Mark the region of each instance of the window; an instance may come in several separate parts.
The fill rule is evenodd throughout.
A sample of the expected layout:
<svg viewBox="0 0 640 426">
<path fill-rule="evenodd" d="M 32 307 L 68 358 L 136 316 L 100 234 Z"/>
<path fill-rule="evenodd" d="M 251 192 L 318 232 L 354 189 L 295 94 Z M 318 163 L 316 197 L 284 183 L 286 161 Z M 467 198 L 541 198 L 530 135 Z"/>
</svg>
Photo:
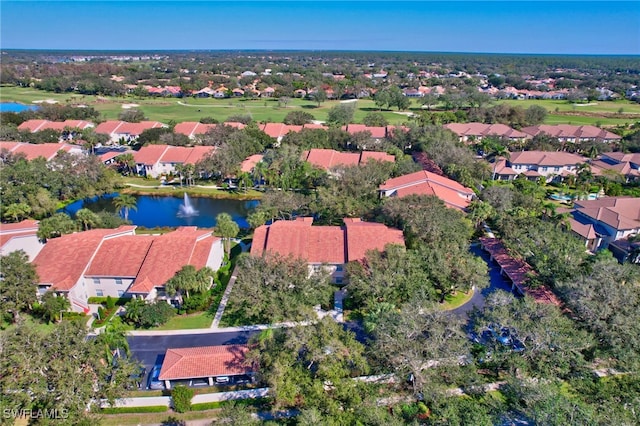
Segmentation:
<svg viewBox="0 0 640 426">
<path fill-rule="evenodd" d="M 118 285 L 122 285 L 123 283 L 122 279 L 118 278 L 117 279 L 116 277 L 115 282 Z"/>
<path fill-rule="evenodd" d="M 117 291 L 118 297 L 122 297 L 124 295 L 124 291 L 123 290 L 119 290 Z"/>
<path fill-rule="evenodd" d="M 100 285 L 100 279 L 98 278 L 93 278 L 93 284 L 96 285 Z"/>
<path fill-rule="evenodd" d="M 554 171 L 557 172 L 561 171 L 560 170 L 560 167 L 554 167 Z"/>
<path fill-rule="evenodd" d="M 98 297 L 102 297 L 104 296 L 103 292 L 104 291 L 100 289 L 96 289 L 96 296 Z"/>
<path fill-rule="evenodd" d="M 337 284 L 341 284 L 343 283 L 343 279 L 342 277 L 338 277 L 335 279 L 335 283 Z"/>
<path fill-rule="evenodd" d="M 342 272 L 343 270 L 343 265 L 337 265 L 336 270 L 338 272 Z"/>
</svg>

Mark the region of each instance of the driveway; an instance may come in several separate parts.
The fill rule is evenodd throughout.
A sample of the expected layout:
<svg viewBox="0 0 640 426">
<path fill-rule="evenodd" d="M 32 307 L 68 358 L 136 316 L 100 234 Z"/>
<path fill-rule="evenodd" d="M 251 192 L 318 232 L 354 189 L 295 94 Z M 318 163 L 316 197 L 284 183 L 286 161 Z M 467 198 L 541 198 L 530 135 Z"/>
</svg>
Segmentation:
<svg viewBox="0 0 640 426">
<path fill-rule="evenodd" d="M 171 335 L 149 336 L 128 336 L 127 338 L 131 351 L 132 357 L 142 362 L 146 369 L 148 375 L 155 364 L 161 364 L 164 358 L 165 353 L 168 348 L 179 348 L 203 346 L 225 345 L 232 344 L 242 344 L 247 342 L 251 336 L 261 331 L 238 331 L 236 332 L 230 332 L 199 334 Z M 149 377 L 145 377 L 145 386 Z"/>
<path fill-rule="evenodd" d="M 494 262 L 490 262 L 490 258 L 489 254 L 482 250 L 479 245 L 474 245 L 469 249 L 472 253 L 480 257 L 488 264 L 489 280 L 489 286 L 479 291 L 475 291 L 471 299 L 465 304 L 451 311 L 452 312 L 458 315 L 465 316 L 476 307 L 480 310 L 484 308 L 485 302 L 485 298 L 491 293 L 495 291 L 500 290 L 511 292 L 511 282 L 500 274 L 500 268 Z"/>
</svg>

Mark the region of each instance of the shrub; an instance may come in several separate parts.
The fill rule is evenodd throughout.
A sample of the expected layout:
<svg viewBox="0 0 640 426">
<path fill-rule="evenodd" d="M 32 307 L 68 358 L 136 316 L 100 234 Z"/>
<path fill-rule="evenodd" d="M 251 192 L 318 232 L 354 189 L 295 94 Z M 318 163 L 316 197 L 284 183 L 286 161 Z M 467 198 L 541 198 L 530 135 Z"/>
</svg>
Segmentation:
<svg viewBox="0 0 640 426">
<path fill-rule="evenodd" d="M 112 310 L 116 305 L 116 301 L 111 296 L 107 296 L 106 302 L 106 306 L 108 310 Z"/>
<path fill-rule="evenodd" d="M 191 410 L 191 401 L 194 395 L 194 390 L 185 386 L 179 385 L 172 390 L 172 395 L 173 407 L 175 411 L 179 413 L 183 413 Z"/>
<path fill-rule="evenodd" d="M 225 406 L 225 401 L 215 401 L 213 402 L 201 403 L 197 404 L 193 404 L 191 407 L 191 411 L 203 411 L 221 408 L 224 404 Z"/>
</svg>

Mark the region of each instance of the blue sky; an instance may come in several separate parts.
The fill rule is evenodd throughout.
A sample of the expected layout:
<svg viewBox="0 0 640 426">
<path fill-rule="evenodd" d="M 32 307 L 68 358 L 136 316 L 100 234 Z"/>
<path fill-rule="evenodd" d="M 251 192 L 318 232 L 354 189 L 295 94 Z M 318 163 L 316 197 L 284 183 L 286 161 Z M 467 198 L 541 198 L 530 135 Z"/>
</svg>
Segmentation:
<svg viewBox="0 0 640 426">
<path fill-rule="evenodd" d="M 526 1 L 353 1 L 235 1 L 50 1 L 46 2 L 2 0 L 0 4 L 0 48 L 122 50 L 201 49 L 286 49 L 321 50 L 370 50 L 574 54 L 640 54 L 640 1 L 568 1 L 564 2 Z"/>
</svg>

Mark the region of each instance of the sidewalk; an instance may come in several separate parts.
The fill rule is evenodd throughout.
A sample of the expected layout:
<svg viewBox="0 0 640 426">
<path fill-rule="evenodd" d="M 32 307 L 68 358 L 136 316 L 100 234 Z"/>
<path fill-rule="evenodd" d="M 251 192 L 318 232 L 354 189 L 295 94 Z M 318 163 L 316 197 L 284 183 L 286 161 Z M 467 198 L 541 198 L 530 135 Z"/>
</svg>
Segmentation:
<svg viewBox="0 0 640 426">
<path fill-rule="evenodd" d="M 225 292 L 222 297 L 217 310 L 213 321 L 210 327 L 212 329 L 218 329 L 222 317 L 227 304 L 234 284 L 237 278 L 236 271 L 238 267 L 234 267 L 234 269 L 231 274 L 231 276 L 226 288 Z"/>
</svg>

